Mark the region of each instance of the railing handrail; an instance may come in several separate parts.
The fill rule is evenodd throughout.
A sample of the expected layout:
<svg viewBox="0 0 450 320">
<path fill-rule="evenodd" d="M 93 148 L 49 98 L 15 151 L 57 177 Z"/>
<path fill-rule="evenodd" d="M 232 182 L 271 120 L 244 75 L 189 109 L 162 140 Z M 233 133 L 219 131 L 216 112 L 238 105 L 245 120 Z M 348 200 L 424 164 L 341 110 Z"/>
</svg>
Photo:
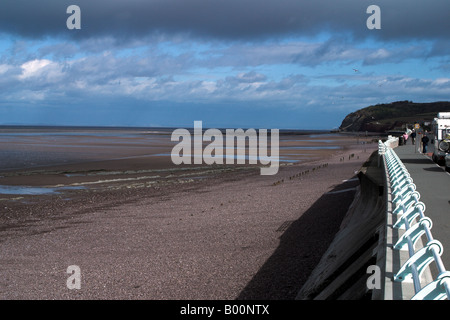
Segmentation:
<svg viewBox="0 0 450 320">
<path fill-rule="evenodd" d="M 396 145 L 395 138 L 390 137 L 385 143 L 379 141 L 379 152 L 380 158 L 384 159 L 384 164 L 386 171 L 386 175 L 391 186 L 391 194 L 396 208 L 391 213 L 399 217 L 393 227 L 399 229 L 404 229 L 404 233 L 398 240 L 394 247 L 395 250 L 403 250 L 407 249 L 409 253 L 409 258 L 400 268 L 395 274 L 393 280 L 402 282 L 412 278 L 415 294 L 411 300 L 442 300 L 446 299 L 450 300 L 450 272 L 446 270 L 441 258 L 443 247 L 439 241 L 434 239 L 431 233 L 432 222 L 430 218 L 425 216 L 425 204 L 420 201 L 420 193 L 416 190 L 416 186 L 411 178 L 407 169 L 391 147 Z M 437 278 L 426 285 L 422 289 L 420 277 L 425 270 L 434 261 L 439 272 Z M 416 242 L 425 234 L 428 241 L 422 249 L 415 250 Z"/>
</svg>

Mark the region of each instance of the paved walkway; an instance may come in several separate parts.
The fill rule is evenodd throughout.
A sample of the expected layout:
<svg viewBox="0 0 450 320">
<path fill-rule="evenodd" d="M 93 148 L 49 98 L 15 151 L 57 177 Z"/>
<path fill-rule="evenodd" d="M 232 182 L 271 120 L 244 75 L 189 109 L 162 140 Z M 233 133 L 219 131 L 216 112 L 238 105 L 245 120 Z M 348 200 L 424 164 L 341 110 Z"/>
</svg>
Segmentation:
<svg viewBox="0 0 450 320">
<path fill-rule="evenodd" d="M 434 163 L 431 159 L 431 154 L 421 154 L 410 142 L 405 145 L 397 147 L 394 150 L 407 168 L 416 185 L 417 189 L 421 196 L 420 199 L 426 206 L 425 215 L 433 221 L 433 225 L 431 232 L 434 238 L 442 243 L 444 247 L 444 251 L 441 257 L 447 270 L 450 270 L 450 175 L 441 167 Z M 428 152 L 433 152 L 433 146 L 429 146 Z"/>
</svg>

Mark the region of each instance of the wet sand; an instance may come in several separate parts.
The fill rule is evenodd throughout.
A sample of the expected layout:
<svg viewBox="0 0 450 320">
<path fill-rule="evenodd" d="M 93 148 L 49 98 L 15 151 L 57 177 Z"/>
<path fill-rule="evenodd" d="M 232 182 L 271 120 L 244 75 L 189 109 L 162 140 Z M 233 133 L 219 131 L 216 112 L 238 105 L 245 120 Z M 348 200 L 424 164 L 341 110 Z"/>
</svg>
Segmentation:
<svg viewBox="0 0 450 320">
<path fill-rule="evenodd" d="M 357 183 L 354 179 L 355 174 L 377 146 L 368 139 L 333 135 L 331 144 L 329 136 L 282 138 L 280 153 L 292 154 L 299 162 L 284 162 L 276 176 L 260 176 L 258 166 L 208 166 L 204 165 L 177 167 L 170 163 L 167 156 L 149 156 L 148 150 L 136 151 L 136 140 L 133 148 L 120 148 L 123 153 L 114 160 L 99 151 L 98 158 L 60 165 L 14 170 L 3 170 L 0 174 L 0 185 L 47 187 L 79 187 L 42 195 L 1 195 L 0 240 L 0 299 L 293 299 L 331 242 L 353 197 Z M 81 290 L 68 290 L 66 268 L 77 264 L 81 270 Z M 164 154 L 169 145 L 160 145 L 154 154 Z M 340 148 L 318 149 L 314 147 L 328 143 Z"/>
</svg>

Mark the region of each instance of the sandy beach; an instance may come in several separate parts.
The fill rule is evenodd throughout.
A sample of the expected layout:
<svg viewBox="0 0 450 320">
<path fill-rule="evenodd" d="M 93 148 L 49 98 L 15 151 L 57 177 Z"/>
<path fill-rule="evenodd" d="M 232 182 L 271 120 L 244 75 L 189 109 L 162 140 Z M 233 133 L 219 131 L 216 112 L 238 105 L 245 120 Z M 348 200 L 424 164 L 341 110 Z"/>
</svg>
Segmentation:
<svg viewBox="0 0 450 320">
<path fill-rule="evenodd" d="M 150 300 L 181 299 L 293 299 L 331 242 L 353 198 L 358 182 L 355 175 L 377 146 L 370 138 L 339 135 L 295 136 L 282 137 L 279 152 L 285 160 L 276 176 L 260 176 L 258 166 L 209 166 L 205 165 L 175 166 L 168 161 L 171 144 L 154 144 L 151 153 L 145 146 L 148 141 L 134 136 L 112 147 L 104 136 L 74 148 L 74 143 L 60 146 L 61 162 L 1 170 L 0 185 L 5 189 L 26 186 L 30 192 L 0 194 L 0 299 L 146 299 Z M 68 290 L 66 269 L 72 265 L 80 266 L 81 273 L 81 290 Z M 16 143 L 9 151 L 31 150 L 25 144 Z M 43 141 L 39 151 L 44 152 L 50 141 Z M 63 162 L 70 157 L 74 162 Z"/>
</svg>

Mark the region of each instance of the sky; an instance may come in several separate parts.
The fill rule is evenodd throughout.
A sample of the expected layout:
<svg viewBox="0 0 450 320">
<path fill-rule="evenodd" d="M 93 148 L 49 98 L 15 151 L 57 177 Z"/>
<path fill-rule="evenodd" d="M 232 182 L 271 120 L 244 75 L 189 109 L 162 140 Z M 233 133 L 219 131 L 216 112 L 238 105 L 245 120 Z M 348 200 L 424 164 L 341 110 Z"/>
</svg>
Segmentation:
<svg viewBox="0 0 450 320">
<path fill-rule="evenodd" d="M 192 127 L 194 121 L 201 120 L 206 128 L 263 128 L 327 130 L 337 128 L 347 114 L 371 105 L 402 100 L 418 102 L 449 101 L 450 94 L 450 2 L 446 0 L 205 0 L 41 0 L 37 1 L 1 0 L 0 5 L 0 125 L 55 125 Z M 66 10 L 71 4 L 80 7 L 80 29 L 69 29 L 66 23 L 73 13 Z M 371 21 L 373 12 L 366 12 L 370 4 L 380 7 L 380 29 L 368 29 L 367 20 Z"/>
</svg>

